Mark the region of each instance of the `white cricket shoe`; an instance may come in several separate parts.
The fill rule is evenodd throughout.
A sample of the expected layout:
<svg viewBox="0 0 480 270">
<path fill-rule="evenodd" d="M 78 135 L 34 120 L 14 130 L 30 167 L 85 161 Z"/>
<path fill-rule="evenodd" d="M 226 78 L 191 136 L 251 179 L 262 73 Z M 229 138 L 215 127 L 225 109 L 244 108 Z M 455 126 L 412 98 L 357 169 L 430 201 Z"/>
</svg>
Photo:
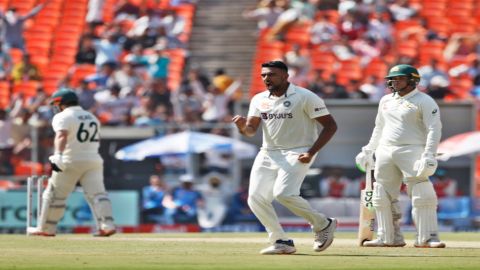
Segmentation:
<svg viewBox="0 0 480 270">
<path fill-rule="evenodd" d="M 445 243 L 442 242 L 438 239 L 431 239 L 426 242 L 422 243 L 415 242 L 414 247 L 421 248 L 444 248 L 446 247 Z"/>
<path fill-rule="evenodd" d="M 334 234 L 337 224 L 337 220 L 334 218 L 328 218 L 329 222 L 329 223 L 325 229 L 315 232 L 315 237 L 314 241 L 313 250 L 317 252 L 320 252 L 328 248 L 332 243 L 334 238 Z"/>
<path fill-rule="evenodd" d="M 296 252 L 296 248 L 295 248 L 293 240 L 278 240 L 271 246 L 261 250 L 259 254 L 267 255 L 288 254 L 292 254 Z"/>
<path fill-rule="evenodd" d="M 395 241 L 391 244 L 384 243 L 382 239 L 380 238 L 375 239 L 370 241 L 365 241 L 362 246 L 367 247 L 404 247 L 406 244 L 403 240 Z"/>
<path fill-rule="evenodd" d="M 37 236 L 50 237 L 54 237 L 55 235 L 56 234 L 52 234 L 45 232 L 41 231 L 37 228 L 35 227 L 28 227 L 27 230 L 27 235 L 30 236 Z"/>
</svg>

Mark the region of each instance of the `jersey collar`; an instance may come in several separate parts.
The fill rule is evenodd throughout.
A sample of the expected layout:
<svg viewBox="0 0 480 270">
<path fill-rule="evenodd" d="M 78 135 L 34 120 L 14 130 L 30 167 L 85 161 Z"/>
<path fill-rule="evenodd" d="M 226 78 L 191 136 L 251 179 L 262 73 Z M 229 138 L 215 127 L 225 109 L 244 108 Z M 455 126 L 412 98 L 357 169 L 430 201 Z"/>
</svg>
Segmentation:
<svg viewBox="0 0 480 270">
<path fill-rule="evenodd" d="M 403 96 L 401 96 L 397 94 L 396 97 L 398 99 L 407 99 L 417 94 L 418 93 L 419 93 L 418 89 L 415 89 L 413 90 L 407 94 Z"/>
</svg>

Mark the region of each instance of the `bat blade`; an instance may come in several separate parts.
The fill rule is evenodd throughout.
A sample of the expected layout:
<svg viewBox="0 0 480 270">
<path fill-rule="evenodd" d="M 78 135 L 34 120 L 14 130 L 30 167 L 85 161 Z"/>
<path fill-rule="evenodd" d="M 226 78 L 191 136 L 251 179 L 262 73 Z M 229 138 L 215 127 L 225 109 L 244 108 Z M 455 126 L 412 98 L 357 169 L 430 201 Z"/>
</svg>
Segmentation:
<svg viewBox="0 0 480 270">
<path fill-rule="evenodd" d="M 363 246 L 364 241 L 369 241 L 373 239 L 374 232 L 375 228 L 375 211 L 373 205 L 373 176 L 374 172 L 372 166 L 367 166 L 366 171 L 366 184 L 365 189 L 361 190 L 360 205 L 359 225 L 358 238 L 358 242 L 359 246 Z"/>
<path fill-rule="evenodd" d="M 361 197 L 359 222 L 358 241 L 359 246 L 363 246 L 364 241 L 369 241 L 373 239 L 374 232 L 375 226 L 375 212 L 373 208 L 372 201 L 373 190 L 365 190 L 365 189 L 361 191 Z"/>
</svg>

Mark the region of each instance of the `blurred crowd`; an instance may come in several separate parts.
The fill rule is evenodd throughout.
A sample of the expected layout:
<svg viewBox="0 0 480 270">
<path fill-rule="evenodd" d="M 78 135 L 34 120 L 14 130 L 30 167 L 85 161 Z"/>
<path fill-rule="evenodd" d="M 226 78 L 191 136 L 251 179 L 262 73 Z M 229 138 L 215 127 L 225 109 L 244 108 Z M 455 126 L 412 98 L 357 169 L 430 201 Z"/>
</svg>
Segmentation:
<svg viewBox="0 0 480 270">
<path fill-rule="evenodd" d="M 438 100 L 477 99 L 480 85 L 480 67 L 479 63 L 480 47 L 480 33 L 475 15 L 480 6 L 472 1 L 445 1 L 395 0 L 259 0 L 257 7 L 245 10 L 243 17 L 258 21 L 258 33 L 259 39 L 256 60 L 262 61 L 266 58 L 274 57 L 283 59 L 289 65 L 290 81 L 310 89 L 323 98 L 358 98 L 378 101 L 386 92 L 383 78 L 390 67 L 396 64 L 409 64 L 418 68 L 422 78 L 419 88 Z M 253 92 L 259 91 L 262 82 L 258 81 L 254 86 Z"/>
<path fill-rule="evenodd" d="M 2 160 L 8 161 L 0 175 L 12 174 L 20 161 L 31 160 L 32 130 L 37 129 L 40 136 L 38 160 L 41 164 L 46 163 L 52 145 L 48 141 L 52 134 L 49 124 L 53 114 L 48 105 L 49 95 L 58 88 L 67 87 L 73 89 L 79 97 L 81 106 L 97 115 L 104 126 L 134 126 L 155 128 L 158 135 L 174 132 L 183 127 L 197 128 L 217 134 L 226 135 L 223 126 L 230 121 L 235 102 L 241 98 L 241 82 L 229 74 L 225 68 L 219 66 L 214 74 L 207 74 L 198 63 L 184 64 L 188 53 L 188 25 L 192 23 L 191 18 L 184 17 L 177 10 L 188 5 L 194 5 L 196 1 L 181 0 L 171 1 L 164 7 L 148 5 L 151 1 L 115 1 L 112 18 L 109 22 L 102 21 L 102 1 L 89 1 L 84 30 L 79 39 L 73 62 L 51 90 L 46 84 L 49 75 L 44 75 L 42 71 L 50 72 L 49 67 L 42 67 L 34 61 L 22 37 L 26 20 L 36 16 L 51 4 L 47 1 L 35 7 L 26 15 L 20 14 L 16 8 L 10 7 L 5 12 L 0 11 L 4 24 L 0 26 L 4 35 L 0 44 L 0 84 L 4 85 L 8 96 L 1 113 L 0 132 L 2 136 L 1 146 L 6 149 Z M 15 65 L 10 53 L 20 49 L 22 56 Z M 11 30 L 10 22 L 15 22 L 15 27 Z M 11 34 L 15 32 L 16 38 L 8 38 Z M 33 87 L 29 93 L 27 87 Z"/>
<path fill-rule="evenodd" d="M 211 229 L 223 225 L 239 223 L 258 223 L 258 221 L 249 208 L 247 202 L 248 195 L 247 182 L 243 182 L 237 190 L 230 188 L 228 182 L 228 178 L 226 175 L 217 173 L 209 173 L 204 176 L 196 179 L 191 175 L 187 174 L 181 175 L 178 180 L 178 185 L 174 184 L 171 188 L 160 175 L 152 175 L 150 178 L 150 184 L 142 189 L 142 222 L 168 225 L 177 224 L 196 224 L 205 229 Z"/>
</svg>

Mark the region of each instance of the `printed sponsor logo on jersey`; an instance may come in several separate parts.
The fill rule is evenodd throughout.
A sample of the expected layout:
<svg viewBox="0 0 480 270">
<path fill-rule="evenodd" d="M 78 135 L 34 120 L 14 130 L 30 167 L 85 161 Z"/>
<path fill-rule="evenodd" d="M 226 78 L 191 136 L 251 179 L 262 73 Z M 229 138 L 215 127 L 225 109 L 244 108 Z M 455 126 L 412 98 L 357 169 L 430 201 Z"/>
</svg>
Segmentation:
<svg viewBox="0 0 480 270">
<path fill-rule="evenodd" d="M 271 106 L 269 102 L 265 101 L 264 101 L 260 104 L 260 108 L 264 110 L 272 108 L 271 107 Z"/>
<path fill-rule="evenodd" d="M 286 107 L 288 107 L 292 104 L 291 103 L 290 101 L 286 101 L 282 104 Z"/>
<path fill-rule="evenodd" d="M 439 110 L 435 109 L 432 111 L 432 115 L 436 114 L 438 111 Z"/>
<path fill-rule="evenodd" d="M 263 120 L 280 119 L 291 119 L 293 118 L 293 114 L 291 113 L 261 113 L 261 117 Z"/>
<path fill-rule="evenodd" d="M 324 110 L 327 108 L 325 107 L 317 107 L 319 108 L 314 108 L 314 110 L 315 112 L 319 112 Z"/>
</svg>

